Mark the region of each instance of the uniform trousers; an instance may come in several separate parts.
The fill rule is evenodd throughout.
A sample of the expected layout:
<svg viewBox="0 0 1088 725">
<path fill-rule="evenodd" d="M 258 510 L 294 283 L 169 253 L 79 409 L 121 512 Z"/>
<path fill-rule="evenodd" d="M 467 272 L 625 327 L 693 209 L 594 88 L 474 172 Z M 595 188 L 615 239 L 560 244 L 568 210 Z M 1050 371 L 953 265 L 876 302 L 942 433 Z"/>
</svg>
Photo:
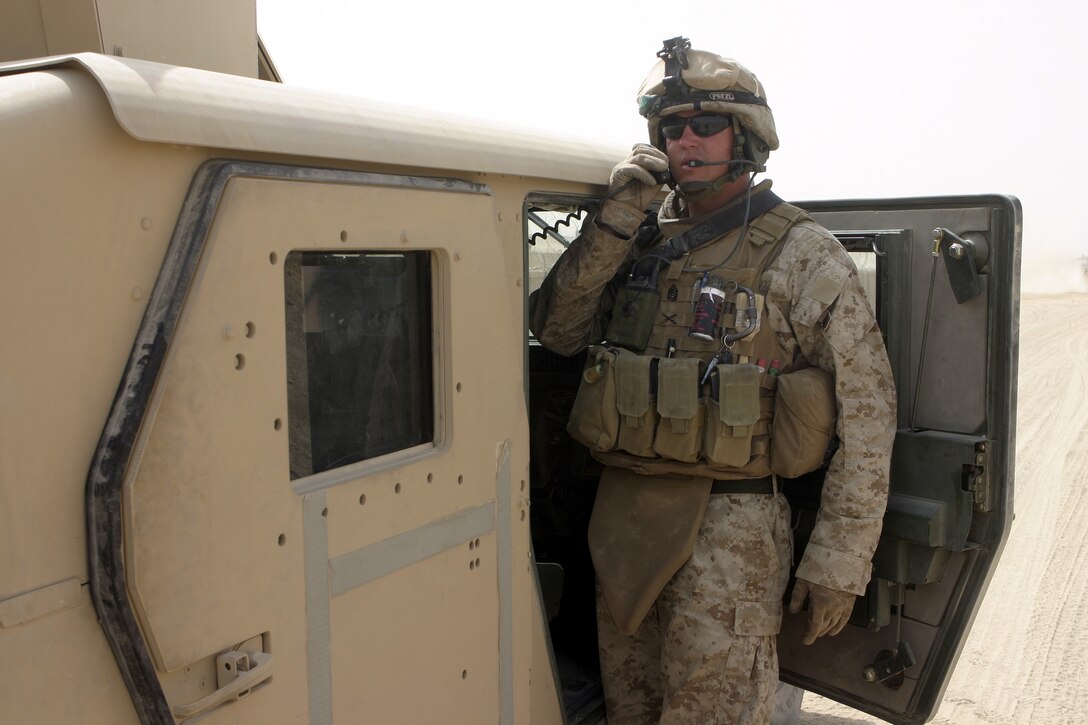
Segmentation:
<svg viewBox="0 0 1088 725">
<path fill-rule="evenodd" d="M 609 725 L 766 725 L 773 714 L 778 667 L 775 638 L 781 624 L 783 597 L 788 581 L 792 549 L 788 502 L 781 494 L 712 494 L 691 557 L 666 584 L 635 634 L 627 637 L 617 628 L 598 589 L 597 606 L 600 658 Z"/>
</svg>

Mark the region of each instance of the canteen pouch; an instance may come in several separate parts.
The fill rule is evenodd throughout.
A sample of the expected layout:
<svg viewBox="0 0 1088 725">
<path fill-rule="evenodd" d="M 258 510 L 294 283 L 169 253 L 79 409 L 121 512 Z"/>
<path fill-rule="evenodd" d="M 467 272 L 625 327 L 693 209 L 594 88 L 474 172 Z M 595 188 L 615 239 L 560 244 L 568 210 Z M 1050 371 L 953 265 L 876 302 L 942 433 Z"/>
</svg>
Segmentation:
<svg viewBox="0 0 1088 725">
<path fill-rule="evenodd" d="M 686 462 L 697 462 L 700 453 L 705 411 L 700 399 L 700 361 L 695 358 L 660 359 L 658 371 L 657 411 L 660 417 L 653 446 L 657 454 L 665 458 Z"/>
<path fill-rule="evenodd" d="M 651 457 L 655 455 L 653 444 L 658 417 L 655 404 L 656 376 L 659 358 L 641 355 L 621 355 L 616 359 L 615 368 L 619 421 L 618 448 L 636 456 Z"/>
<path fill-rule="evenodd" d="M 615 448 L 619 426 L 619 416 L 616 400 L 615 364 L 618 351 L 599 345 L 592 345 L 587 352 L 587 359 L 582 378 L 569 418 L 567 430 L 571 437 L 595 451 L 609 451 Z"/>
<path fill-rule="evenodd" d="M 778 382 L 771 443 L 770 464 L 772 472 L 782 477 L 793 478 L 821 467 L 834 430 L 837 409 L 832 376 L 818 368 L 810 367 L 778 377 Z"/>
<path fill-rule="evenodd" d="M 703 454 L 708 462 L 716 465 L 741 468 L 750 461 L 754 426 L 758 422 L 761 408 L 759 391 L 762 373 L 757 365 L 743 364 L 722 364 L 717 366 L 717 374 L 712 378 L 711 395 L 707 405 L 707 422 L 703 443 Z"/>
<path fill-rule="evenodd" d="M 658 308 L 660 293 L 656 286 L 656 273 L 652 280 L 641 279 L 637 282 L 632 281 L 619 290 L 613 306 L 611 319 L 606 330 L 605 338 L 610 344 L 640 353 L 646 349 Z"/>
</svg>

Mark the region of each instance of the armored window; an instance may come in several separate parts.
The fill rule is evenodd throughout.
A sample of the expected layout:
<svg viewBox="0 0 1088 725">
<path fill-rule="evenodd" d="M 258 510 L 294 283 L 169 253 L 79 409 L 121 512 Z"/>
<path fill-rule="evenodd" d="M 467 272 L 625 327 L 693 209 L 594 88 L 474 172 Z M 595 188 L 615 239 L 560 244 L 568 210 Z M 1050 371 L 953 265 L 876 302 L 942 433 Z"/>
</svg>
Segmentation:
<svg viewBox="0 0 1088 725">
<path fill-rule="evenodd" d="M 432 264 L 429 252 L 376 252 L 358 253 L 294 252 L 286 258 L 285 277 L 290 473 L 294 479 L 434 441 L 434 409 L 432 356 Z"/>
</svg>

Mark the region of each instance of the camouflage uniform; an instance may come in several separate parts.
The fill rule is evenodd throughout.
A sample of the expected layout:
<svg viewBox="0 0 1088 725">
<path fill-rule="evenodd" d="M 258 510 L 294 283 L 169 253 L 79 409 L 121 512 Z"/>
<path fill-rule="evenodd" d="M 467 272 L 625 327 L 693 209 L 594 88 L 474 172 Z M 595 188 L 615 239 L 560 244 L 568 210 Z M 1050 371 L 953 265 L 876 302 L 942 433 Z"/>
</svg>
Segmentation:
<svg viewBox="0 0 1088 725">
<path fill-rule="evenodd" d="M 601 596 L 597 598 L 602 665 L 610 723 L 764 723 L 770 720 L 778 674 L 774 639 L 781 622 L 781 602 L 787 585 L 792 545 L 787 502 L 782 495 L 712 495 L 690 559 L 673 575 L 633 637 L 619 632 Z M 886 504 L 889 461 L 896 420 L 894 384 L 883 342 L 851 259 L 834 236 L 810 220 L 792 226 L 779 253 L 760 278 L 759 290 L 766 298 L 765 324 L 771 325 L 792 369 L 816 366 L 833 375 L 839 413 L 836 429 L 840 444 L 827 469 L 817 521 L 796 573 L 801 578 L 837 590 L 862 595 L 866 586 Z M 530 327 L 543 345 L 562 354 L 574 354 L 602 337 L 613 294 L 608 283 L 636 254 L 631 243 L 588 223 L 530 300 Z M 701 221 L 687 218 L 672 194 L 661 210 L 661 227 L 669 237 Z M 842 287 L 830 305 L 814 300 L 815 289 L 831 280 Z"/>
<path fill-rule="evenodd" d="M 702 725 L 711 723 L 752 724 L 769 722 L 777 679 L 775 639 L 782 618 L 781 601 L 788 580 L 791 552 L 788 504 L 782 495 L 712 495 L 691 557 L 669 581 L 633 638 L 618 631 L 602 597 L 598 597 L 598 625 L 602 670 L 610 724 L 659 723 Z"/>
</svg>

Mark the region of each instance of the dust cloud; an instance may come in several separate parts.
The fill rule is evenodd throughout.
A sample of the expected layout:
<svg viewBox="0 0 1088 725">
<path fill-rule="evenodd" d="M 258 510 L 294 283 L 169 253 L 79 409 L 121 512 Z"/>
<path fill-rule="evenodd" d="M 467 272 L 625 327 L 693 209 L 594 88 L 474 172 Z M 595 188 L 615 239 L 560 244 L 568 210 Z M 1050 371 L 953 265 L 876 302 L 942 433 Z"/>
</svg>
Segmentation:
<svg viewBox="0 0 1088 725">
<path fill-rule="evenodd" d="M 1021 272 L 1021 292 L 1029 294 L 1051 294 L 1088 293 L 1088 257 L 1060 256 L 1040 256 L 1028 257 L 1026 254 L 1022 261 Z"/>
</svg>

